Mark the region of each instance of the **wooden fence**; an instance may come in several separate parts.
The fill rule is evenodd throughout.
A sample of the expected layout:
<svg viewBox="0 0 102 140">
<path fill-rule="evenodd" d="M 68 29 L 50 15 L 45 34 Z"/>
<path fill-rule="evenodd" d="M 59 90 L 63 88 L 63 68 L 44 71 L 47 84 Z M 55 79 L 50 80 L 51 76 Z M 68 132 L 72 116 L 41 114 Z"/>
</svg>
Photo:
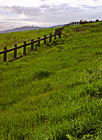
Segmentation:
<svg viewBox="0 0 102 140">
<path fill-rule="evenodd" d="M 36 51 L 37 50 L 37 46 L 35 49 L 34 47 L 34 43 L 38 43 L 38 47 L 40 47 L 40 41 L 42 41 L 43 39 L 45 45 L 46 43 L 46 41 L 49 37 L 49 42 L 52 42 L 52 37 L 54 37 L 56 41 L 56 38 L 57 34 L 60 39 L 61 37 L 61 31 L 52 35 L 51 33 L 49 36 L 44 35 L 44 38 L 42 38 L 38 37 L 38 40 L 33 41 L 35 40 L 33 39 L 32 38 L 30 43 L 26 43 L 26 41 L 24 41 L 24 44 L 20 46 L 17 46 L 17 44 L 14 44 L 14 48 L 8 49 L 6 48 L 8 47 L 4 47 L 4 51 L 2 51 L 1 50 L 0 55 L 3 54 L 3 61 L 5 62 L 9 62 L 20 58 L 26 55 L 27 54 L 26 51 L 26 47 L 30 45 L 31 45 L 31 51 Z M 13 51 L 14 51 L 14 55 L 13 59 L 11 59 L 7 61 L 7 53 L 12 51 Z M 17 50 L 21 48 L 23 48 L 23 54 L 21 56 L 17 56 Z"/>
<path fill-rule="evenodd" d="M 65 25 L 66 26 L 78 25 L 82 24 L 93 23 L 98 22 L 102 22 L 102 20 L 98 21 L 100 20 L 92 21 L 83 21 L 83 20 L 79 22 L 72 22 Z"/>
</svg>

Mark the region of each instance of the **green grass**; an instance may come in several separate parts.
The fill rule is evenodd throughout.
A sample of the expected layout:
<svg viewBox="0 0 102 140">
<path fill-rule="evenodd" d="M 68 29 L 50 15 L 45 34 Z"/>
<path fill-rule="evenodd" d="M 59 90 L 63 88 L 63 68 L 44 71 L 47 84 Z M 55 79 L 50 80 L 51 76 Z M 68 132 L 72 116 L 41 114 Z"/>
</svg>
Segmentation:
<svg viewBox="0 0 102 140">
<path fill-rule="evenodd" d="M 35 40 L 39 38 L 37 37 L 44 37 L 44 35 L 49 35 L 50 33 L 54 33 L 54 30 L 56 29 L 52 28 L 47 28 L 49 29 L 46 29 L 42 30 L 44 29 L 31 30 L 29 31 L 15 32 L 3 34 L 0 34 L 0 39 L 1 37 L 0 42 L 0 50 L 1 52 L 4 48 L 5 47 L 9 48 L 7 49 L 14 47 L 14 44 L 22 45 L 24 42 L 25 41 L 30 42 L 32 38 L 33 39 Z"/>
<path fill-rule="evenodd" d="M 92 24 L 81 25 L 75 26 L 66 27 L 63 31 L 62 39 L 58 39 L 46 45 L 41 44 L 41 47 L 35 52 L 31 52 L 26 56 L 22 58 L 12 62 L 8 63 L 9 62 L 4 63 L 0 60 L 0 140 L 69 140 L 88 140 L 86 139 L 95 140 L 102 140 L 102 24 L 98 23 L 94 23 Z M 32 39 L 34 33 L 35 35 L 34 39 L 39 36 L 47 35 L 51 32 L 54 32 L 54 29 L 45 29 L 43 30 L 22 32 L 14 33 L 17 38 L 17 42 L 23 39 L 19 37 L 28 35 Z M 7 39 L 7 37 L 12 36 L 13 33 L 9 34 L 0 34 L 1 41 Z M 15 42 L 9 39 L 10 44 Z M 0 43 L 3 44 L 5 43 L 2 41 Z"/>
<path fill-rule="evenodd" d="M 25 43 L 30 43 L 31 41 L 31 39 L 37 40 L 39 38 L 37 37 L 43 38 L 45 34 L 46 35 L 49 36 L 51 32 L 53 34 L 55 33 L 55 29 L 53 28 L 47 28 L 49 29 L 46 29 L 42 30 L 44 29 L 33 30 L 21 32 L 15 32 L 4 34 L 0 34 L 1 41 L 0 42 L 0 51 L 3 51 L 5 46 L 6 48 L 7 46 L 7 49 L 13 48 L 15 43 L 16 45 L 17 43 L 17 46 L 23 45 L 25 40 L 27 42 Z M 14 51 L 10 52 L 9 52 L 7 56 L 7 60 L 13 59 L 14 55 Z M 19 49 L 17 51 L 17 56 L 19 56 L 23 55 L 23 48 Z M 26 53 L 29 53 L 31 51 L 31 47 L 30 44 L 27 48 Z M 1 56 L 0 54 L 0 61 L 4 60 L 3 59 L 3 55 Z M 37 45 L 37 43 L 34 44 L 34 49 L 36 49 Z M 48 44 L 49 40 L 50 39 L 47 39 L 47 45 L 50 45 Z M 41 41 L 42 46 L 44 43 L 44 41 Z"/>
</svg>

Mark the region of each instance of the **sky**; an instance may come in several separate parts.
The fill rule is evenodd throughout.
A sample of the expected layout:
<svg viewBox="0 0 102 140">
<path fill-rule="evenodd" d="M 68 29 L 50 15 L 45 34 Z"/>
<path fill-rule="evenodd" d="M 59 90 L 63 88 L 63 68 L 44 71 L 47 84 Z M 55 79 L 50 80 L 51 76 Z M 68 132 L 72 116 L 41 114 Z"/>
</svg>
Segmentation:
<svg viewBox="0 0 102 140">
<path fill-rule="evenodd" d="M 0 0 L 0 31 L 1 31 L 18 27 L 25 26 L 34 26 L 47 27 L 56 25 L 60 25 L 69 23 L 74 21 L 87 20 L 93 20 L 98 19 L 102 20 L 102 0 Z"/>
</svg>

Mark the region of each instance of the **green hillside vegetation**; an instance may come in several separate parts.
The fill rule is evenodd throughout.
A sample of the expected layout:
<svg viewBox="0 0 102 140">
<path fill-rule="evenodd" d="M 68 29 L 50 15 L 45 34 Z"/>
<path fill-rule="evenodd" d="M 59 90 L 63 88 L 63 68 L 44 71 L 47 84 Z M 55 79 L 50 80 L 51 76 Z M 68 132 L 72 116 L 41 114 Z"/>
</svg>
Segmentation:
<svg viewBox="0 0 102 140">
<path fill-rule="evenodd" d="M 2 51 L 4 47 L 8 47 L 8 49 L 13 47 L 14 45 L 13 44 L 17 43 L 19 45 L 23 45 L 21 44 L 25 41 L 29 42 L 32 40 L 30 39 L 35 39 L 35 40 L 39 38 L 37 37 L 44 37 L 44 35 L 49 35 L 49 34 L 54 32 L 54 29 L 53 28 L 50 28 L 46 29 L 41 29 L 33 30 L 18 32 L 6 33 L 4 34 L 0 33 L 0 51 Z"/>
<path fill-rule="evenodd" d="M 0 60 L 0 140 L 89 140 L 102 140 L 102 23 L 93 23 L 89 24 L 65 27 L 62 33 L 62 39 L 57 38 L 56 42 L 53 38 L 53 43 L 47 43 L 47 45 L 43 45 L 43 40 L 41 45 L 36 52 L 32 52 L 22 58 L 19 59 L 12 62 L 7 62 L 5 63 Z M 41 30 L 4 34 L 0 34 L 0 50 L 2 51 L 5 44 L 8 48 L 12 47 L 15 42 L 15 37 L 17 40 L 17 44 L 22 44 L 22 41 L 32 39 L 37 39 L 38 36 L 43 37 L 45 34 L 54 33 L 54 29 L 45 29 Z M 28 49 L 29 52 L 29 46 Z"/>
</svg>

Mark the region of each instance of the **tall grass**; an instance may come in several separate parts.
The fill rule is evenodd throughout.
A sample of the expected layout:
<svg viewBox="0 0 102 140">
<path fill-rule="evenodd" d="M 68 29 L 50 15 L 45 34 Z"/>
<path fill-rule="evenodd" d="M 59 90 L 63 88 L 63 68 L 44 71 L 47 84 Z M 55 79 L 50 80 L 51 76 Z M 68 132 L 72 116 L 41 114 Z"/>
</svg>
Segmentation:
<svg viewBox="0 0 102 140">
<path fill-rule="evenodd" d="M 47 45 L 41 45 L 37 52 L 33 52 L 26 56 L 10 63 L 6 63 L 0 62 L 0 140 L 69 140 L 88 140 L 86 139 L 95 140 L 101 140 L 102 138 L 102 97 L 102 57 L 101 59 L 102 51 L 102 33 L 101 31 L 102 25 L 98 24 L 89 24 L 87 25 L 82 25 L 67 27 L 65 27 L 63 31 L 63 35 L 61 40 L 54 41 L 54 39 L 52 43 L 47 43 Z M 49 31 L 45 30 L 41 30 L 42 34 L 48 34 Z M 17 34 L 22 35 L 27 32 L 23 32 L 19 33 L 15 33 L 15 37 Z M 5 34 L 6 37 L 10 35 Z M 36 36 L 39 36 L 38 32 Z"/>
</svg>

